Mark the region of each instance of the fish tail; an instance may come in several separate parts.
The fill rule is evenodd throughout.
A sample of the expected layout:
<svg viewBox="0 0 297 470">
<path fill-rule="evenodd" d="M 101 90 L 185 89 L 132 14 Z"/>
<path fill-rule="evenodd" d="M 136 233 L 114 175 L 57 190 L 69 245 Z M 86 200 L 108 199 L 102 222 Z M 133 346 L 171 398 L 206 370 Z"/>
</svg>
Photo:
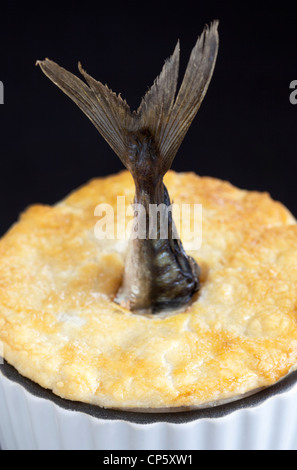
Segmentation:
<svg viewBox="0 0 297 470">
<path fill-rule="evenodd" d="M 91 77 L 82 67 L 79 62 L 78 68 L 85 80 L 85 82 L 49 59 L 35 62 L 47 76 L 65 93 L 72 99 L 91 121 L 121 160 L 125 167 L 133 174 L 134 178 L 142 171 L 144 166 L 154 166 L 162 177 L 170 168 L 174 158 L 199 108 L 207 90 L 214 69 L 218 48 L 218 21 L 214 21 L 210 27 L 206 27 L 194 46 L 178 94 L 177 89 L 180 50 L 178 41 L 171 57 L 165 61 L 162 71 L 143 98 L 138 109 L 132 112 L 127 102 L 105 85 Z M 138 161 L 143 145 L 150 151 L 143 152 L 142 161 Z M 131 148 L 138 147 L 135 155 L 131 152 Z"/>
</svg>

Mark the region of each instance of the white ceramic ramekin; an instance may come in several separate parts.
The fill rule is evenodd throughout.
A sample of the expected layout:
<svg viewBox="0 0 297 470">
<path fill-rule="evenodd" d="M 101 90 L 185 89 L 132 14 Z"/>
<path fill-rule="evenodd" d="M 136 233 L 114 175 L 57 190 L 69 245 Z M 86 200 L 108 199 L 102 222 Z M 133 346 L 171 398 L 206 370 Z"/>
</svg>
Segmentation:
<svg viewBox="0 0 297 470">
<path fill-rule="evenodd" d="M 292 373 L 280 382 L 254 395 L 225 405 L 190 412 L 151 414 L 104 410 L 96 407 L 61 399 L 21 376 L 10 365 L 3 363 L 0 370 L 0 442 L 3 450 L 175 450 L 297 450 L 297 372 Z"/>
</svg>

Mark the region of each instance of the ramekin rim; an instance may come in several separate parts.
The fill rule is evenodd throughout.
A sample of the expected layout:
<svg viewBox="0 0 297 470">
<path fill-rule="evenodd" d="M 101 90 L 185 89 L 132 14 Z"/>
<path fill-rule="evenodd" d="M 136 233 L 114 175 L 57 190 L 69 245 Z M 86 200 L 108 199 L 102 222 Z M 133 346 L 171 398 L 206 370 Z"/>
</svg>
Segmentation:
<svg viewBox="0 0 297 470">
<path fill-rule="evenodd" d="M 174 412 L 143 412 L 102 408 L 98 406 L 76 401 L 67 400 L 56 395 L 51 391 L 42 387 L 28 378 L 22 375 L 11 365 L 4 359 L 0 361 L 0 374 L 10 381 L 24 388 L 26 392 L 36 398 L 48 400 L 63 410 L 86 414 L 98 420 L 123 421 L 132 424 L 146 425 L 156 423 L 181 424 L 185 424 L 204 419 L 216 419 L 225 417 L 237 411 L 244 409 L 253 408 L 276 396 L 281 395 L 290 390 L 297 384 L 297 370 L 290 373 L 274 384 L 264 388 L 257 392 L 248 396 L 234 400 L 224 404 L 199 409 Z"/>
</svg>

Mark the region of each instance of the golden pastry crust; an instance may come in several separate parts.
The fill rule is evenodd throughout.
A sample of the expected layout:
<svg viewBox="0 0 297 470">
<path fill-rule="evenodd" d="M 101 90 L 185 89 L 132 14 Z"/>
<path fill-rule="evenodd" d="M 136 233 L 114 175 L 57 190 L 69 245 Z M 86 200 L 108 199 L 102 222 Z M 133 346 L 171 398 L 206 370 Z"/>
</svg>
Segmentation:
<svg viewBox="0 0 297 470">
<path fill-rule="evenodd" d="M 121 283 L 127 240 L 96 240 L 93 229 L 98 219 L 93 214 L 98 203 L 111 203 L 116 211 L 117 195 L 126 196 L 127 205 L 132 202 L 134 193 L 133 180 L 127 172 L 93 180 L 53 207 L 37 205 L 28 208 L 0 242 L 0 338 L 4 346 L 4 356 L 22 374 L 62 397 L 108 407 L 125 408 L 194 407 L 239 396 L 254 389 L 273 384 L 297 365 L 297 225 L 295 219 L 283 205 L 272 200 L 268 194 L 242 190 L 218 179 L 170 171 L 164 179 L 174 203 L 203 204 L 203 232 L 201 249 L 190 253 L 202 268 L 202 284 L 198 298 L 186 311 L 164 317 L 134 315 L 112 301 Z"/>
</svg>

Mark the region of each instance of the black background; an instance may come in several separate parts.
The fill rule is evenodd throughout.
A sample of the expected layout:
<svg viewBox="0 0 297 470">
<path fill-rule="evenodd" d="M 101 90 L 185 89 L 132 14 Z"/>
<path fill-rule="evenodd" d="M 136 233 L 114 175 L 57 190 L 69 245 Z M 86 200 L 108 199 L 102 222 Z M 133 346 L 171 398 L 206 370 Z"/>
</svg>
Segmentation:
<svg viewBox="0 0 297 470">
<path fill-rule="evenodd" d="M 173 169 L 177 171 L 194 171 L 201 175 L 209 175 L 225 179 L 242 188 L 270 192 L 273 198 L 282 201 L 297 216 L 296 184 L 297 162 L 297 106 L 290 103 L 290 82 L 297 79 L 297 15 L 283 2 L 260 4 L 252 7 L 250 2 L 206 2 L 197 1 L 190 4 L 172 4 L 167 10 L 150 3 L 139 4 L 133 10 L 124 3 L 114 9 L 90 8 L 89 4 L 80 4 L 80 10 L 32 11 L 17 8 L 1 14 L 0 41 L 0 80 L 4 83 L 5 101 L 0 107 L 0 234 L 5 232 L 27 205 L 35 203 L 52 204 L 91 178 L 123 170 L 122 164 L 91 123 L 66 95 L 48 80 L 35 64 L 36 60 L 48 57 L 79 76 L 76 62 L 80 61 L 90 75 L 108 85 L 125 98 L 133 109 L 138 106 L 141 98 L 160 71 L 166 58 L 172 53 L 178 38 L 181 44 L 181 76 L 185 69 L 189 54 L 204 26 L 214 19 L 219 19 L 220 48 L 214 75 L 203 103 L 173 163 Z"/>
</svg>

